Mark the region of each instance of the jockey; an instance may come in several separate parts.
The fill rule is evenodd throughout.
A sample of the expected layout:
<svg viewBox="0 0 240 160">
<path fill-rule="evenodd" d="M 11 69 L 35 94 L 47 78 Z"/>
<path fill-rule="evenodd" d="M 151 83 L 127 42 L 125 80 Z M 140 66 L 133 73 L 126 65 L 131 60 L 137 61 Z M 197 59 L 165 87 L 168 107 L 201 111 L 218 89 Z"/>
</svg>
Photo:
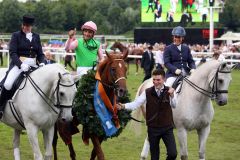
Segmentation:
<svg viewBox="0 0 240 160">
<path fill-rule="evenodd" d="M 97 27 L 95 23 L 91 21 L 89 21 L 85 23 L 84 24 L 81 28 L 83 36 L 83 38 L 76 39 L 74 35 L 72 35 L 72 33 L 76 33 L 70 30 L 69 33 L 69 37 L 66 43 L 66 45 L 65 49 L 68 50 L 75 50 L 76 54 L 77 72 L 77 74 L 81 75 L 86 74 L 88 70 L 90 70 L 93 66 L 94 62 L 97 61 L 97 57 L 100 62 L 103 58 L 103 54 L 101 49 L 100 42 L 94 39 L 94 35 L 95 35 L 97 31 Z"/>
<path fill-rule="evenodd" d="M 191 54 L 190 48 L 182 43 L 186 33 L 184 28 L 180 26 L 176 26 L 178 27 L 173 28 L 172 33 L 173 39 L 173 43 L 165 48 L 163 56 L 164 60 L 164 65 L 165 65 L 167 69 L 166 76 L 167 80 L 165 85 L 171 87 L 176 79 L 177 76 L 182 75 L 184 76 L 188 74 L 193 72 L 196 68 L 195 63 Z"/>
<path fill-rule="evenodd" d="M 2 91 L 0 97 L 0 119 L 2 118 L 4 109 L 6 102 L 10 97 L 11 99 L 10 91 L 12 88 L 13 84 L 20 74 L 22 72 L 27 72 L 30 68 L 30 66 L 36 66 L 36 62 L 37 60 L 40 65 L 44 65 L 44 55 L 42 51 L 42 48 L 39 35 L 35 33 L 32 32 L 32 27 L 34 22 L 34 18 L 31 16 L 23 16 L 21 30 L 13 33 L 9 44 L 9 52 L 11 60 L 9 70 L 2 87 Z"/>
</svg>

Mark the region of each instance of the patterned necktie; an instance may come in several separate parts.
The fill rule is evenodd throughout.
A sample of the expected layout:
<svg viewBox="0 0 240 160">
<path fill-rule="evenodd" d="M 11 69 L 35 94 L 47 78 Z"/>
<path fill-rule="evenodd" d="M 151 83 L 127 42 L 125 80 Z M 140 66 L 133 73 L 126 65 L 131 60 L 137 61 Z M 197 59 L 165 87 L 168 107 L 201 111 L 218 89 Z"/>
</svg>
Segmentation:
<svg viewBox="0 0 240 160">
<path fill-rule="evenodd" d="M 157 91 L 157 95 L 160 96 L 161 92 L 161 89 L 158 89 Z"/>
</svg>

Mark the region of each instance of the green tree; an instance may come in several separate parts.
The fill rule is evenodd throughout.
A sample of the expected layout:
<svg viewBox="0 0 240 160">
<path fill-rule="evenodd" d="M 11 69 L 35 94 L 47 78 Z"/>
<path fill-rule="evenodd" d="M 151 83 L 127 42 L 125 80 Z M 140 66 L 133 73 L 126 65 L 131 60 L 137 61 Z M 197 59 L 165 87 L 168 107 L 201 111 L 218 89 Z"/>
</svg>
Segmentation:
<svg viewBox="0 0 240 160">
<path fill-rule="evenodd" d="M 1 23 L 0 27 L 2 31 L 7 32 L 12 32 L 16 31 L 20 29 L 22 17 L 25 13 L 24 7 L 18 1 L 14 0 L 3 0 L 1 4 L 0 15 Z"/>
<path fill-rule="evenodd" d="M 240 8 L 239 4 L 239 0 L 227 0 L 225 4 L 225 6 L 223 11 L 224 12 L 220 14 L 220 23 L 221 23 L 230 30 L 236 31 L 239 30 L 240 22 L 240 16 L 239 12 Z"/>
</svg>

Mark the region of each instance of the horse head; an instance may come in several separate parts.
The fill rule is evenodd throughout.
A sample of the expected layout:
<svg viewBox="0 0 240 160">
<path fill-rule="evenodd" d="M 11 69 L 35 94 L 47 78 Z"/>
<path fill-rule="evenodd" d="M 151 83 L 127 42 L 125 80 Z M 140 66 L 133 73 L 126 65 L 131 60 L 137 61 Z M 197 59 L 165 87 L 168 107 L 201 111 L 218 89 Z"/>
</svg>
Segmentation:
<svg viewBox="0 0 240 160">
<path fill-rule="evenodd" d="M 226 63 L 221 63 L 216 70 L 214 70 L 211 74 L 211 76 L 209 76 L 209 80 L 210 86 L 214 95 L 215 100 L 218 105 L 221 106 L 226 105 L 228 100 L 228 90 L 230 83 L 232 79 L 231 74 L 232 66 L 231 66 Z"/>
<path fill-rule="evenodd" d="M 127 68 L 126 68 L 124 60 L 126 59 L 128 52 L 129 51 L 126 51 L 122 54 L 109 54 L 106 52 L 107 57 L 104 61 L 99 64 L 98 68 L 98 72 L 99 72 L 101 77 L 101 81 L 103 84 L 105 89 L 109 90 L 110 89 L 114 89 L 116 95 L 120 97 L 124 96 L 125 95 L 127 91 L 126 82 L 126 74 Z"/>
<path fill-rule="evenodd" d="M 79 76 L 72 76 L 70 73 L 66 72 L 64 73 L 58 73 L 59 79 L 55 82 L 56 87 L 54 90 L 53 98 L 54 102 L 54 105 L 58 108 L 60 108 L 61 112 L 60 118 L 67 121 L 71 121 L 73 117 L 72 116 L 72 106 L 75 95 L 77 91 L 75 83 L 78 79 L 79 81 Z"/>
</svg>

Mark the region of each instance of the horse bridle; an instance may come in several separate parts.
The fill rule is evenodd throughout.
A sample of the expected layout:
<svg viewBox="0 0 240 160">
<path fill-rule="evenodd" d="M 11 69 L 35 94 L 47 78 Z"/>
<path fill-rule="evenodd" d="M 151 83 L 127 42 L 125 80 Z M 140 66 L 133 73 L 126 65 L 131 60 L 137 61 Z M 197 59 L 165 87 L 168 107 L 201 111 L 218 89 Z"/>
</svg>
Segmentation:
<svg viewBox="0 0 240 160">
<path fill-rule="evenodd" d="M 102 82 L 101 80 L 101 82 L 103 85 L 108 87 L 109 88 L 113 88 L 114 90 L 118 90 L 118 84 L 117 86 L 118 81 L 122 80 L 122 79 L 126 80 L 126 78 L 127 77 L 123 76 L 118 78 L 117 79 L 112 81 L 111 83 L 112 85 L 107 84 Z M 112 70 L 110 68 L 110 74 L 114 79 L 114 74 Z M 122 59 L 115 59 L 113 60 L 120 61 L 125 61 Z"/>
<path fill-rule="evenodd" d="M 198 86 L 194 83 L 190 81 L 190 80 L 185 77 L 184 78 L 183 80 L 186 82 L 196 90 L 201 93 L 208 97 L 213 98 L 211 99 L 216 99 L 217 95 L 223 93 L 228 93 L 228 90 L 218 90 L 218 73 L 231 73 L 231 69 L 230 71 L 224 71 L 220 70 L 220 67 L 222 66 L 219 66 L 216 72 L 214 77 L 211 79 L 210 84 L 213 82 L 213 86 L 211 91 L 206 90 Z"/>
<path fill-rule="evenodd" d="M 75 83 L 68 85 L 63 84 L 59 81 L 61 81 L 61 77 L 59 72 L 59 77 L 56 88 L 55 89 L 53 93 L 54 95 L 56 92 L 57 96 L 57 103 L 55 104 L 42 90 L 34 81 L 31 77 L 30 75 L 26 75 L 26 77 L 32 85 L 37 92 L 48 105 L 56 114 L 60 114 L 55 110 L 56 109 L 52 106 L 56 106 L 55 107 L 60 109 L 60 113 L 61 112 L 63 108 L 70 108 L 73 106 L 71 105 L 62 105 L 60 104 L 59 93 L 59 88 L 60 86 L 67 87 L 71 87 L 76 84 Z M 68 73 L 63 73 L 65 74 L 61 74 L 63 75 L 70 74 Z"/>
</svg>

